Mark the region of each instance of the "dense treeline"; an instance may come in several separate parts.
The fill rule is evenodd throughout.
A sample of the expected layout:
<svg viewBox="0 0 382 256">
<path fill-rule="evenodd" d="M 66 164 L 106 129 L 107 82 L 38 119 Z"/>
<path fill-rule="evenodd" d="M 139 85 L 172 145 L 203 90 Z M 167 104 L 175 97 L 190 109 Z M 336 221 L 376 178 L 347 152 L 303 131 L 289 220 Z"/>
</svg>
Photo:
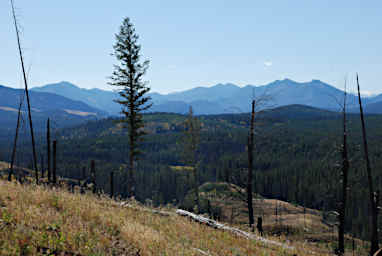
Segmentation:
<svg viewBox="0 0 382 256">
<path fill-rule="evenodd" d="M 340 196 L 340 173 L 341 119 L 339 115 L 313 113 L 316 117 L 306 113 L 306 109 L 300 108 L 288 114 L 282 115 L 273 113 L 261 116 L 256 122 L 254 157 L 254 175 L 253 190 L 265 197 L 275 198 L 326 211 L 337 210 Z M 168 203 L 181 204 L 192 185 L 192 172 L 185 168 L 180 154 L 182 145 L 180 142 L 185 116 L 160 113 L 145 115 L 146 128 L 149 133 L 142 144 L 142 149 L 145 153 L 136 165 L 136 198 L 141 201 L 151 200 L 155 205 Z M 127 178 L 126 174 L 128 149 L 125 131 L 112 118 L 99 121 L 94 121 L 78 127 L 61 130 L 55 134 L 58 140 L 58 171 L 60 175 L 78 179 L 82 178 L 81 167 L 86 166 L 89 175 L 90 160 L 96 160 L 97 184 L 104 192 L 109 193 L 109 173 L 114 170 L 115 184 L 115 193 L 123 196 L 127 195 Z M 242 185 L 240 181 L 248 166 L 246 148 L 249 120 L 249 114 L 231 115 L 199 116 L 202 126 L 200 144 L 199 184 L 209 181 L 224 181 Z M 346 220 L 346 231 L 363 238 L 368 238 L 369 230 L 368 216 L 369 214 L 367 181 L 360 147 L 361 135 L 359 117 L 355 115 L 349 115 L 349 149 L 350 165 L 349 182 L 350 186 Z M 382 168 L 381 160 L 382 149 L 378 146 L 382 140 L 382 116 L 367 116 L 366 121 L 368 132 L 374 180 L 378 190 L 382 189 Z M 18 161 L 25 165 L 29 164 L 31 157 L 26 149 L 19 151 Z M 6 161 L 10 158 L 8 144 L 4 139 L 0 157 Z M 43 140 L 39 140 L 39 152 L 43 153 L 45 145 Z"/>
</svg>

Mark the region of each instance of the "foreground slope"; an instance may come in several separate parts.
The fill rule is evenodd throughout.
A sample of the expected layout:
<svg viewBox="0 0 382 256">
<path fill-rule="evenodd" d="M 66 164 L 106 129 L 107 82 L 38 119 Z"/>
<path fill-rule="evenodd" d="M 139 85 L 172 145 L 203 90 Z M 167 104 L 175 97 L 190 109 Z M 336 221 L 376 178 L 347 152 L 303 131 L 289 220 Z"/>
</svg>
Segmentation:
<svg viewBox="0 0 382 256">
<path fill-rule="evenodd" d="M 130 207 L 122 207 L 118 201 L 112 200 L 102 195 L 98 197 L 88 194 L 83 195 L 70 193 L 60 189 L 53 189 L 31 185 L 21 185 L 0 180 L 0 255 L 9 255 L 35 255 L 38 250 L 48 250 L 69 255 L 79 254 L 84 255 L 294 255 L 309 255 L 303 251 L 312 252 L 308 245 L 298 247 L 294 251 L 290 251 L 235 236 L 227 232 L 218 231 L 209 227 L 192 222 L 187 219 L 175 215 L 165 216 L 152 213 L 149 208 L 145 208 L 134 202 L 129 202 Z"/>
</svg>

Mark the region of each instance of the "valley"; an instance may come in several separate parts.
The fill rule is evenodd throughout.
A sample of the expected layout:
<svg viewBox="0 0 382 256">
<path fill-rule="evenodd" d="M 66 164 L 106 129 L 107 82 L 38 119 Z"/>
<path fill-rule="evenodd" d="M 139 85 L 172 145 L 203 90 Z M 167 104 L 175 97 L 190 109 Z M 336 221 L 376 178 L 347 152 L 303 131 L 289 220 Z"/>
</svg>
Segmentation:
<svg viewBox="0 0 382 256">
<path fill-rule="evenodd" d="M 341 116 L 337 113 L 299 105 L 293 105 L 259 112 L 255 127 L 256 137 L 256 144 L 254 168 L 254 192 L 264 198 L 260 207 L 254 202 L 255 216 L 263 216 L 266 235 L 286 235 L 292 239 L 296 234 L 300 240 L 303 233 L 306 239 L 323 241 L 327 245 L 335 238 L 334 229 L 321 222 L 322 218 L 336 209 L 338 189 L 339 171 L 337 164 L 340 159 L 338 148 L 341 142 Z M 144 115 L 146 135 L 142 147 L 144 153 L 138 163 L 136 173 L 136 200 L 143 203 L 151 201 L 151 205 L 156 207 L 168 204 L 192 211 L 193 206 L 189 206 L 188 192 L 192 191 L 192 169 L 185 168 L 181 153 L 183 147 L 179 143 L 183 132 L 186 116 L 177 114 L 156 113 Z M 114 192 L 122 197 L 126 197 L 126 132 L 117 122 L 116 117 L 99 120 L 94 120 L 77 126 L 56 130 L 54 137 L 58 142 L 57 171 L 60 176 L 76 180 L 84 178 L 82 168 L 86 168 L 86 175 L 89 175 L 90 160 L 96 160 L 97 186 L 106 194 L 110 192 L 109 173 L 114 172 Z M 246 138 L 249 125 L 248 114 L 203 115 L 198 117 L 202 124 L 200 154 L 200 184 L 208 184 L 208 182 L 231 183 L 243 188 L 244 176 L 246 168 Z M 349 178 L 351 185 L 346 228 L 346 232 L 361 239 L 367 239 L 368 229 L 364 221 L 369 212 L 365 198 L 367 188 L 359 148 L 361 142 L 359 118 L 357 114 L 349 114 L 349 153 L 353 159 Z M 219 214 L 222 221 L 245 227 L 245 208 L 242 202 L 224 198 L 218 197 L 209 202 Z M 366 117 L 370 139 L 370 149 L 375 176 L 379 178 L 381 167 L 377 157 L 381 154 L 379 142 L 382 138 L 382 115 L 370 115 Z M 25 137 L 16 161 L 19 165 L 30 166 L 30 154 L 27 149 L 29 140 Z M 5 161 L 9 159 L 10 138 L 5 140 L 3 133 L 2 139 L 7 142 L 0 149 L 1 159 Z M 37 150 L 42 154 L 46 151 L 43 132 L 38 137 Z M 202 213 L 209 213 L 206 200 L 199 210 Z M 382 179 L 375 178 L 377 187 L 382 188 Z M 277 207 L 278 217 L 274 216 Z M 202 186 L 199 193 L 204 194 Z M 309 210 L 304 213 L 304 207 Z"/>
</svg>

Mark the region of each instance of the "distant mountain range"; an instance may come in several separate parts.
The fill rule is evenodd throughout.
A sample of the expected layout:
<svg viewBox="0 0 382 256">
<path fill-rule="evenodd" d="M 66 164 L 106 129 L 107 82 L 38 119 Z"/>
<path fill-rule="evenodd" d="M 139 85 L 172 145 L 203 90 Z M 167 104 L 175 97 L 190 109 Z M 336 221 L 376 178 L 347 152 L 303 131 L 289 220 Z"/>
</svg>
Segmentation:
<svg viewBox="0 0 382 256">
<path fill-rule="evenodd" d="M 32 91 L 30 91 L 30 98 L 32 114 L 34 125 L 37 129 L 45 127 L 48 116 L 52 121 L 52 126 L 57 127 L 62 127 L 82 122 L 82 121 L 90 119 L 97 119 L 106 116 L 106 112 L 90 106 L 81 101 L 76 101 L 66 97 L 52 93 Z M 1 129 L 13 129 L 16 127 L 18 108 L 24 91 L 20 89 L 14 89 L 0 85 L 0 123 Z M 23 120 L 26 120 L 26 97 L 24 96 L 22 111 L 25 114 Z"/>
<path fill-rule="evenodd" d="M 194 113 L 201 114 L 242 113 L 250 111 L 250 103 L 252 98 L 262 101 L 261 108 L 271 108 L 295 104 L 311 106 L 312 107 L 335 111 L 340 110 L 340 102 L 343 97 L 343 91 L 336 88 L 319 80 L 313 80 L 309 82 L 300 83 L 289 79 L 275 81 L 266 85 L 257 86 L 249 85 L 242 87 L 229 83 L 225 84 L 220 84 L 210 87 L 198 87 L 188 90 L 168 94 L 150 93 L 153 105 L 149 112 L 164 112 L 187 113 L 189 106 L 193 107 Z M 59 83 L 46 85 L 41 87 L 34 87 L 31 91 L 54 93 L 76 101 L 81 101 L 92 107 L 108 112 L 111 115 L 118 115 L 121 107 L 113 101 L 119 97 L 116 92 L 108 91 L 97 89 L 83 89 L 68 82 L 61 82 Z M 365 112 L 370 113 L 382 113 L 382 94 L 374 97 L 364 98 Z M 359 111 L 357 105 L 357 96 L 348 93 L 349 110 L 353 112 Z"/>
<path fill-rule="evenodd" d="M 110 114 L 115 114 L 119 113 L 121 109 L 120 105 L 114 102 L 115 99 L 118 98 L 118 94 L 114 92 L 110 91 L 103 90 L 97 89 L 84 89 L 77 86 L 69 82 L 64 81 L 58 83 L 45 85 L 40 87 L 35 87 L 30 90 L 37 92 L 43 92 L 52 93 L 63 96 L 70 99 L 83 102 L 92 107 L 98 109 L 108 112 Z"/>
</svg>

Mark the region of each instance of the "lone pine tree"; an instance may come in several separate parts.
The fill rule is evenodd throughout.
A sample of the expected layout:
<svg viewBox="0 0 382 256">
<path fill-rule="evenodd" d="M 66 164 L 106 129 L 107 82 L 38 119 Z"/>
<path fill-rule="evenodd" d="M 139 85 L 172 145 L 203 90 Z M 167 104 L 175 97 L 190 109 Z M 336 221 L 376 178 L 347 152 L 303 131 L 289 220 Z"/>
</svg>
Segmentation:
<svg viewBox="0 0 382 256">
<path fill-rule="evenodd" d="M 128 174 L 128 196 L 134 196 L 135 187 L 134 174 L 133 170 L 135 161 L 140 153 L 138 145 L 145 133 L 142 129 L 144 125 L 142 112 L 152 106 L 148 102 L 151 98 L 145 95 L 151 90 L 147 86 L 147 82 L 143 81 L 143 77 L 149 65 L 149 60 L 141 62 L 141 57 L 140 53 L 141 47 L 138 43 L 139 36 L 136 33 L 134 27 L 129 18 L 124 18 L 118 34 L 116 34 L 116 41 L 114 45 L 114 55 L 119 63 L 114 66 L 114 71 L 111 77 L 110 85 L 116 86 L 120 97 L 115 101 L 121 105 L 122 109 L 121 114 L 125 117 L 120 121 L 124 123 L 128 131 L 129 153 Z"/>
</svg>

